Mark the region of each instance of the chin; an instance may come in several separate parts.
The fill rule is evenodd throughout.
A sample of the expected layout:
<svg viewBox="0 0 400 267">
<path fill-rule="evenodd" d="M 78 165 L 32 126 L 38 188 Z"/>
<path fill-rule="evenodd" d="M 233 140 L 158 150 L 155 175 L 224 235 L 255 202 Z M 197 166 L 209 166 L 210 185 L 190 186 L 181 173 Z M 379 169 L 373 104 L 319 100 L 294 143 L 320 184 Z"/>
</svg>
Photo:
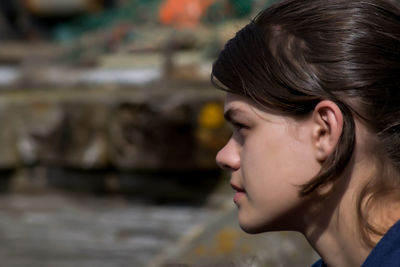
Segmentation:
<svg viewBox="0 0 400 267">
<path fill-rule="evenodd" d="M 246 233 L 249 234 L 258 234 L 263 232 L 256 228 L 245 226 L 241 224 L 239 224 L 241 229 Z"/>
<path fill-rule="evenodd" d="M 245 232 L 249 234 L 258 234 L 266 232 L 275 231 L 279 230 L 267 225 L 250 225 L 239 221 L 240 228 Z"/>
<path fill-rule="evenodd" d="M 295 229 L 293 229 L 285 224 L 285 223 L 277 221 L 273 222 L 266 222 L 258 224 L 250 223 L 243 221 L 239 219 L 239 224 L 241 229 L 245 232 L 249 234 L 257 234 L 266 232 L 281 231 L 291 231 Z"/>
</svg>

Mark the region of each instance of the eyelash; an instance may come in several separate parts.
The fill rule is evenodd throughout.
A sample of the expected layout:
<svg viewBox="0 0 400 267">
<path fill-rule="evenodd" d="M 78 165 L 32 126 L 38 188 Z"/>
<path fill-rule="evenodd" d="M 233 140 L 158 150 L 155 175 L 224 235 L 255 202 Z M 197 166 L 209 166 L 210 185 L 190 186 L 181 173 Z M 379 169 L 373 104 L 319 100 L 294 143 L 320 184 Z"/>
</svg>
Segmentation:
<svg viewBox="0 0 400 267">
<path fill-rule="evenodd" d="M 249 127 L 241 123 L 237 122 L 233 122 L 232 125 L 234 129 L 239 131 L 239 130 L 243 129 L 247 129 Z"/>
</svg>

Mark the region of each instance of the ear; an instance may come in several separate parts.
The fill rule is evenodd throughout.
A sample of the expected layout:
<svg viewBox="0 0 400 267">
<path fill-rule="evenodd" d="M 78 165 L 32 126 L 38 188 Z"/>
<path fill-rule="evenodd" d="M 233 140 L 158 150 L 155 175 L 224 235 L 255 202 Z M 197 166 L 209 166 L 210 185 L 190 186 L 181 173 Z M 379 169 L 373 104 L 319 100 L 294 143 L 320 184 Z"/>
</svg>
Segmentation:
<svg viewBox="0 0 400 267">
<path fill-rule="evenodd" d="M 318 103 L 313 112 L 313 120 L 312 141 L 313 141 L 316 159 L 321 162 L 325 161 L 328 156 L 332 153 L 336 146 L 338 142 L 342 132 L 343 126 L 343 115 L 341 111 L 337 105 L 333 101 L 325 100 Z"/>
</svg>

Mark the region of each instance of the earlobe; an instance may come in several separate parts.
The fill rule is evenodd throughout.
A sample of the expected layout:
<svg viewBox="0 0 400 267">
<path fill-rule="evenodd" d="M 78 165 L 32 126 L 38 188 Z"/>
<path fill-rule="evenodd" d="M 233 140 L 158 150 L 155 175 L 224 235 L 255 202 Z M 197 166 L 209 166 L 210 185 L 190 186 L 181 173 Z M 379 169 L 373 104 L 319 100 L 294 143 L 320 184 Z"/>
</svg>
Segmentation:
<svg viewBox="0 0 400 267">
<path fill-rule="evenodd" d="M 333 102 L 328 100 L 324 100 L 317 104 L 313 112 L 313 129 L 312 136 L 316 159 L 321 162 L 325 161 L 329 155 L 333 152 L 340 138 L 342 132 L 343 126 L 343 117 L 342 113 L 337 105 Z"/>
</svg>

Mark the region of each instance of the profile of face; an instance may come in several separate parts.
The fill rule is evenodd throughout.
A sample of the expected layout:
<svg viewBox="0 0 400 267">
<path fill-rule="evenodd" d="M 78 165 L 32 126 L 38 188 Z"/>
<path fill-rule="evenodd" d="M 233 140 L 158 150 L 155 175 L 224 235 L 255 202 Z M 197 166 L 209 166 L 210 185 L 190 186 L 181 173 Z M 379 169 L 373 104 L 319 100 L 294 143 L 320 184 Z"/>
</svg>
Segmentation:
<svg viewBox="0 0 400 267">
<path fill-rule="evenodd" d="M 310 0 L 306 1 L 284 0 L 275 3 L 261 12 L 226 43 L 212 67 L 211 83 L 218 89 L 227 93 L 225 103 L 225 117 L 233 125 L 233 135 L 217 155 L 217 164 L 231 174 L 231 184 L 236 193 L 233 199 L 238 208 L 239 223 L 243 230 L 249 233 L 285 230 L 301 232 L 314 246 L 319 246 L 322 236 L 329 237 L 324 240 L 341 240 L 338 244 L 348 244 L 348 257 L 353 252 L 357 254 L 356 246 L 373 248 L 379 239 L 400 217 L 398 212 L 400 187 L 399 88 L 398 76 L 399 66 L 399 7 L 390 0 Z M 359 266 L 358 261 L 347 266 Z"/>
<path fill-rule="evenodd" d="M 326 125 L 331 119 L 335 120 L 334 110 L 330 111 L 329 103 L 322 103 L 313 114 L 300 119 L 281 115 L 267 110 L 246 97 L 230 93 L 227 93 L 225 101 L 225 117 L 233 127 L 233 135 L 227 143 L 219 152 L 216 157 L 218 165 L 231 173 L 231 184 L 236 193 L 233 199 L 239 210 L 239 223 L 242 229 L 249 233 L 255 233 L 278 230 L 297 230 L 301 227 L 302 217 L 310 207 L 310 199 L 299 195 L 300 187 L 314 177 L 321 168 L 321 163 L 329 149 L 331 138 L 324 133 Z"/>
</svg>

